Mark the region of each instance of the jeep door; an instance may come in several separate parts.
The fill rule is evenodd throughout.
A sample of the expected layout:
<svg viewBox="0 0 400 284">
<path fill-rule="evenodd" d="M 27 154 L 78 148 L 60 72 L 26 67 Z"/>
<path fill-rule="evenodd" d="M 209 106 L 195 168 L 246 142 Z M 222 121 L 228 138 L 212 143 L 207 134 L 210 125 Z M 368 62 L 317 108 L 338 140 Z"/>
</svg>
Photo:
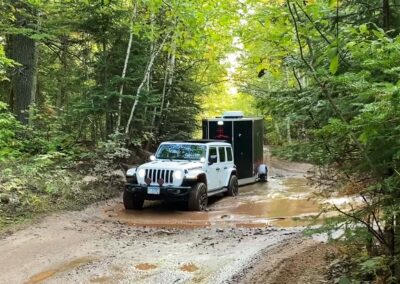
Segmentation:
<svg viewBox="0 0 400 284">
<path fill-rule="evenodd" d="M 217 151 L 217 147 L 213 146 L 209 148 L 208 156 L 208 160 L 207 179 L 207 183 L 208 191 L 218 189 L 220 186 L 219 176 L 220 174 L 220 168 L 218 155 Z M 212 161 L 213 157 L 214 159 L 216 156 L 216 160 Z"/>
<path fill-rule="evenodd" d="M 227 155 L 226 150 L 226 146 L 220 146 L 218 147 L 219 159 L 219 165 L 220 171 L 218 171 L 219 175 L 219 187 L 223 187 L 227 186 L 227 174 L 229 170 L 230 170 L 228 166 L 229 164 Z M 232 158 L 231 156 L 231 160 L 232 162 Z"/>
<path fill-rule="evenodd" d="M 232 172 L 232 169 L 234 166 L 233 154 L 232 149 L 229 145 L 229 147 L 225 147 L 226 153 L 226 163 L 224 167 L 223 167 L 225 175 L 224 185 L 222 186 L 227 186 L 229 182 L 230 177 Z"/>
</svg>

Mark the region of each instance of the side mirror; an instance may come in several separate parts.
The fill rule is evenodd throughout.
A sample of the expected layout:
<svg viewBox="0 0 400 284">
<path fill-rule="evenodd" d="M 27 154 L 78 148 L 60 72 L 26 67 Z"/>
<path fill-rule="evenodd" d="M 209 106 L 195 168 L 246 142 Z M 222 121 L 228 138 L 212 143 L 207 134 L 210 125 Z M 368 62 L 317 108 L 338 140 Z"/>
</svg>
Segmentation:
<svg viewBox="0 0 400 284">
<path fill-rule="evenodd" d="M 207 164 L 211 165 L 217 162 L 217 155 L 211 155 L 209 158 L 209 163 Z"/>
</svg>

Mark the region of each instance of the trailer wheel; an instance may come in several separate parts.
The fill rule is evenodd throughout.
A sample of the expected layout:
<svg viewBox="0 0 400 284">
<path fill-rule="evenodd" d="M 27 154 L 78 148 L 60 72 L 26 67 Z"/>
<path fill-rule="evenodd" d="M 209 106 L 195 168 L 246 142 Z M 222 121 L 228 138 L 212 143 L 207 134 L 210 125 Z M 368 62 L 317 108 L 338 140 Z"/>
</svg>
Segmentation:
<svg viewBox="0 0 400 284">
<path fill-rule="evenodd" d="M 230 196 L 237 196 L 239 193 L 238 179 L 237 179 L 236 175 L 232 175 L 230 178 L 229 182 L 228 187 L 227 195 Z"/>
<path fill-rule="evenodd" d="M 144 200 L 144 196 L 140 194 L 137 194 L 124 190 L 123 197 L 123 201 L 125 209 L 129 210 L 134 209 L 138 210 L 143 208 Z"/>
<path fill-rule="evenodd" d="M 189 194 L 188 201 L 188 209 L 191 211 L 204 211 L 207 207 L 208 199 L 207 192 L 207 188 L 205 184 L 201 182 L 197 182 L 192 188 Z"/>
<path fill-rule="evenodd" d="M 267 182 L 268 181 L 267 178 L 267 174 L 260 174 L 259 177 L 259 181 L 262 182 Z"/>
</svg>

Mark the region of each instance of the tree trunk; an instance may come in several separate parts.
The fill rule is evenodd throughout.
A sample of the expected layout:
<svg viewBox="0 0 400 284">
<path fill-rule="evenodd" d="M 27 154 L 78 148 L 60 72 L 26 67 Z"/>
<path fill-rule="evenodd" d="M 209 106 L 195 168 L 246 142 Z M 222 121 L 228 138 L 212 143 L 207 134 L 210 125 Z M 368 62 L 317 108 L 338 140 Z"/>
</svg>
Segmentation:
<svg viewBox="0 0 400 284">
<path fill-rule="evenodd" d="M 291 134 L 291 129 L 290 125 L 291 121 L 290 122 L 290 118 L 289 115 L 286 119 L 287 135 L 287 140 L 288 144 L 291 144 L 292 143 Z"/>
<path fill-rule="evenodd" d="M 140 98 L 140 94 L 147 80 L 150 75 L 152 67 L 153 67 L 154 61 L 158 54 L 162 49 L 169 35 L 166 35 L 162 42 L 160 44 L 158 48 L 154 48 L 154 50 L 150 55 L 149 61 L 146 68 L 145 72 L 144 77 L 136 92 L 135 100 L 133 105 L 132 106 L 129 118 L 127 124 L 125 128 L 125 134 L 129 134 L 129 129 L 132 122 L 133 117 L 135 110 Z"/>
<path fill-rule="evenodd" d="M 61 114 L 61 110 L 66 104 L 68 100 L 67 96 L 68 96 L 67 82 L 66 81 L 62 76 L 58 76 L 58 81 L 59 91 L 57 94 L 56 101 L 56 105 L 58 114 Z M 68 38 L 67 36 L 61 36 L 60 39 L 61 44 L 60 53 L 60 62 L 61 66 L 62 74 L 67 74 L 68 70 L 68 51 L 69 47 Z"/>
<path fill-rule="evenodd" d="M 393 259 L 393 261 L 390 266 L 390 269 L 393 276 L 397 274 L 396 270 L 397 264 L 396 266 L 395 244 L 395 240 L 394 219 L 394 215 L 393 217 L 389 219 L 385 225 L 384 229 L 384 233 L 387 244 L 387 255 Z"/>
<path fill-rule="evenodd" d="M 382 20 L 383 28 L 386 32 L 387 31 L 390 29 L 390 7 L 389 0 L 383 0 L 382 9 Z"/>
<path fill-rule="evenodd" d="M 22 65 L 16 68 L 12 77 L 11 87 L 14 100 L 13 105 L 13 110 L 19 121 L 26 125 L 29 120 L 29 115 L 28 111 L 31 104 L 35 102 L 35 98 L 37 83 L 37 65 L 38 59 L 37 46 L 36 42 L 24 35 L 13 35 L 9 37 L 10 50 L 10 58 Z"/>
<path fill-rule="evenodd" d="M 395 217 L 395 221 L 394 238 L 394 247 L 395 245 L 394 251 L 396 259 L 395 268 L 395 275 L 396 279 L 400 279 L 400 263 L 399 259 L 400 255 L 400 214 L 397 213 Z"/>
<path fill-rule="evenodd" d="M 277 133 L 278 142 L 280 145 L 283 139 L 282 138 L 282 137 L 279 127 L 278 123 L 275 121 L 274 120 L 274 125 L 276 133 Z"/>
<path fill-rule="evenodd" d="M 393 240 L 395 261 L 394 270 L 394 276 L 397 278 L 395 279 L 400 279 L 400 263 L 399 259 L 400 255 L 400 214 L 395 214 L 394 227 L 394 234 L 393 236 L 394 240 Z"/>
<path fill-rule="evenodd" d="M 166 72 L 164 87 L 162 95 L 162 99 L 160 109 L 160 119 L 162 119 L 163 110 L 164 110 L 165 97 L 170 93 L 172 86 L 173 82 L 175 65 L 176 57 L 176 45 L 174 40 L 172 43 L 172 50 L 168 59 L 169 59 L 167 63 L 168 64 Z M 168 77 L 168 82 L 167 80 Z"/>
<path fill-rule="evenodd" d="M 37 86 L 38 47 L 36 42 L 24 34 L 13 34 L 8 37 L 7 47 L 8 57 L 21 64 L 15 68 L 11 77 L 11 96 L 14 100 L 12 106 L 13 106 L 13 110 L 19 121 L 24 124 L 27 124 L 29 120 L 29 113 L 28 113 L 30 105 L 35 102 L 35 98 Z M 22 12 L 17 12 L 15 26 L 18 28 L 30 28 L 34 25 L 26 15 L 33 14 L 30 7 L 24 2 L 15 0 L 11 2 L 18 11 L 24 11 Z"/>
<path fill-rule="evenodd" d="M 121 77 L 123 81 L 125 79 L 126 73 L 132 46 L 133 36 L 133 32 L 132 27 L 137 15 L 137 2 L 135 2 L 133 12 L 132 18 L 130 23 L 129 38 L 128 44 L 126 52 L 126 55 Z M 124 89 L 124 83 L 122 80 L 119 91 L 118 108 L 117 118 L 116 133 L 119 133 L 119 130 L 121 125 L 122 107 L 123 99 L 122 97 Z"/>
<path fill-rule="evenodd" d="M 112 111 L 113 107 L 114 109 L 115 101 L 113 97 L 109 98 L 108 97 L 109 108 L 106 109 L 105 114 L 105 134 L 103 138 L 106 141 L 107 137 L 113 133 L 115 124 L 114 121 L 114 112 Z M 104 94 L 107 94 L 108 90 L 108 57 L 107 44 L 107 40 L 104 35 L 102 42 L 102 56 L 105 63 L 102 70 L 101 82 L 103 89 Z"/>
</svg>

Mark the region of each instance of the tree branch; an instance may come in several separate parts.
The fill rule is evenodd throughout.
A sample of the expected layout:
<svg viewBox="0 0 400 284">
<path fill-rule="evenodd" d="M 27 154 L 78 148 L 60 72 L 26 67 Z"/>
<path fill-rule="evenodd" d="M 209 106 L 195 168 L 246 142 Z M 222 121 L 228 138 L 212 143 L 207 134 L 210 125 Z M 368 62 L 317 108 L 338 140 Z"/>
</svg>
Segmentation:
<svg viewBox="0 0 400 284">
<path fill-rule="evenodd" d="M 315 23 L 313 19 L 311 17 L 297 1 L 296 2 L 297 6 L 299 7 L 302 12 L 312 25 L 315 29 L 328 45 L 329 45 L 332 43 L 327 37 Z M 340 58 L 348 67 L 349 65 L 344 55 L 340 52 L 339 48 L 339 44 L 337 42 L 337 51 Z M 337 7 L 336 19 L 337 23 L 339 22 L 339 12 Z M 337 40 L 339 32 L 338 29 L 338 24 L 337 26 Z"/>
<path fill-rule="evenodd" d="M 315 69 L 306 59 L 304 55 L 304 51 L 301 43 L 298 26 L 291 6 L 290 0 L 286 0 L 287 5 L 294 25 L 296 38 L 299 46 L 300 52 L 300 56 L 302 60 L 306 65 L 311 72 L 312 75 L 317 84 L 319 85 L 324 95 L 328 101 L 334 111 L 341 121 L 347 125 L 349 124 L 333 100 L 324 83 L 318 78 L 317 73 Z M 348 135 L 349 137 L 361 152 L 363 155 L 369 166 L 374 173 L 378 175 L 378 172 L 374 165 L 367 154 L 364 148 L 361 144 L 354 136 L 351 132 Z"/>
<path fill-rule="evenodd" d="M 132 121 L 134 112 L 139 101 L 141 91 L 143 87 L 146 82 L 149 75 L 150 75 L 151 69 L 154 63 L 155 58 L 157 57 L 159 53 L 162 49 L 165 44 L 167 39 L 171 36 L 169 32 L 164 38 L 156 50 L 155 48 L 153 52 L 150 56 L 145 72 L 144 77 L 136 92 L 135 100 L 133 105 L 131 109 L 131 111 L 125 130 L 125 134 L 128 134 L 129 132 L 130 125 Z"/>
<path fill-rule="evenodd" d="M 333 205 L 335 209 L 336 210 L 343 215 L 344 215 L 355 220 L 360 223 L 362 223 L 375 238 L 379 240 L 383 245 L 388 246 L 388 245 L 383 235 L 381 235 L 373 229 L 373 227 L 367 222 L 358 217 L 353 214 L 350 214 L 338 208 L 335 204 Z"/>
</svg>

